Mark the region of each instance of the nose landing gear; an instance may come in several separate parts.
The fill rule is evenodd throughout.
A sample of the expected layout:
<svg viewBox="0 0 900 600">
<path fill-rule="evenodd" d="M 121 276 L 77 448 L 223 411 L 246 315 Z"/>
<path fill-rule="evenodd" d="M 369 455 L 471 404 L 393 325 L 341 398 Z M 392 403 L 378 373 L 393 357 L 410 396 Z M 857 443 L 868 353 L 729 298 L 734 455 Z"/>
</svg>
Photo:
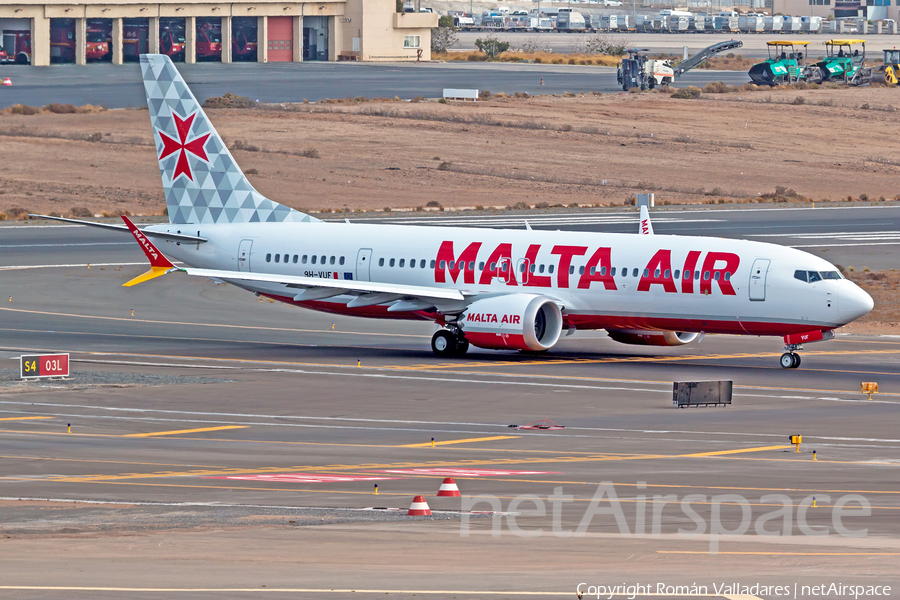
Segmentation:
<svg viewBox="0 0 900 600">
<path fill-rule="evenodd" d="M 799 355 L 794 352 L 797 350 L 803 350 L 802 345 L 796 344 L 787 344 L 784 350 L 785 350 L 780 359 L 781 367 L 787 369 L 795 369 L 799 367 L 801 363 L 801 359 Z"/>
<path fill-rule="evenodd" d="M 433 335 L 432 342 L 432 349 L 435 355 L 443 358 L 461 356 L 465 355 L 469 348 L 469 343 L 460 329 L 453 329 L 445 328 L 439 330 Z"/>
</svg>

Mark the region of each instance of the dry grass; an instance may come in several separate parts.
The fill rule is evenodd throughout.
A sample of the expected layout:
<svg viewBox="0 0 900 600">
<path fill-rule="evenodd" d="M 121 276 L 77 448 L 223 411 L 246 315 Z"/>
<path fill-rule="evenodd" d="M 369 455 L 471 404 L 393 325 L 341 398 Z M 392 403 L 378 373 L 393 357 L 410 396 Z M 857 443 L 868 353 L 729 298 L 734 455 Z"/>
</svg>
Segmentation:
<svg viewBox="0 0 900 600">
<path fill-rule="evenodd" d="M 856 283 L 871 295 L 875 303 L 875 307 L 873 311 L 859 320 L 863 323 L 870 322 L 900 322 L 900 284 L 900 271 L 884 271 L 878 272 L 864 271 L 844 272 L 847 278 Z"/>
<path fill-rule="evenodd" d="M 621 58 L 616 56 L 588 54 L 567 54 L 548 52 L 532 52 L 508 51 L 495 58 L 494 61 L 505 62 L 522 62 L 529 61 L 539 64 L 590 65 L 597 66 L 608 66 L 613 67 L 619 65 Z M 486 55 L 481 51 L 471 51 L 453 52 L 442 54 L 432 54 L 432 60 L 481 62 L 487 59 Z"/>
</svg>

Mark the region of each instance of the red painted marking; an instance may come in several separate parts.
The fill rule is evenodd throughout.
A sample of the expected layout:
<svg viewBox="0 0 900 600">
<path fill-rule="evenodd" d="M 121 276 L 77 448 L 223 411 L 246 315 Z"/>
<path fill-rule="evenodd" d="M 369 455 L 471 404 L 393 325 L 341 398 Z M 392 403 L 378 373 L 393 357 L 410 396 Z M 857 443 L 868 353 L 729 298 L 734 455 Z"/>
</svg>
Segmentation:
<svg viewBox="0 0 900 600">
<path fill-rule="evenodd" d="M 383 470 L 379 472 L 395 474 L 420 475 L 428 475 L 448 477 L 484 477 L 507 476 L 534 475 L 551 474 L 558 474 L 561 472 L 527 471 L 498 470 L 486 469 L 444 468 L 414 468 L 412 469 Z"/>
<path fill-rule="evenodd" d="M 810 331 L 788 335 L 784 337 L 785 343 L 795 345 L 810 342 L 819 341 L 824 338 L 823 332 L 819 330 L 815 330 L 810 332 Z"/>
<path fill-rule="evenodd" d="M 473 345 L 481 348 L 490 349 L 503 349 L 526 350 L 530 349 L 525 342 L 524 335 L 520 334 L 489 332 L 466 331 L 466 339 Z"/>
<path fill-rule="evenodd" d="M 150 262 L 152 267 L 156 267 L 173 268 L 174 266 L 134 224 L 126 215 L 122 215 L 121 217 L 132 234 L 140 245 L 145 254 Z"/>
<path fill-rule="evenodd" d="M 179 175 L 183 174 L 193 181 L 193 177 L 188 163 L 187 152 L 191 153 L 204 161 L 209 162 L 205 150 L 205 145 L 211 134 L 205 134 L 192 140 L 187 140 L 196 112 L 183 119 L 173 111 L 173 116 L 178 134 L 180 140 L 176 140 L 161 131 L 157 130 L 164 145 L 159 161 L 179 151 L 175 170 L 172 180 L 177 179 Z"/>
<path fill-rule="evenodd" d="M 204 479 L 219 479 L 273 482 L 296 483 L 334 483 L 364 481 L 376 481 L 396 478 L 372 475 L 372 476 L 339 475 L 299 473 L 284 473 L 278 474 L 236 475 L 228 476 L 204 477 Z"/>
</svg>

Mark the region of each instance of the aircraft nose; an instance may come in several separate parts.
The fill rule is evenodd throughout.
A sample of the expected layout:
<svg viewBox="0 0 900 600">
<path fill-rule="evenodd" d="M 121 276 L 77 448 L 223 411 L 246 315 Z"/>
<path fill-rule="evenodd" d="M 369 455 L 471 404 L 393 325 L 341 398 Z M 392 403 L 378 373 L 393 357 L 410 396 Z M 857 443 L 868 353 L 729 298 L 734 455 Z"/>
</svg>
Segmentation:
<svg viewBox="0 0 900 600">
<path fill-rule="evenodd" d="M 846 324 L 865 315 L 872 311 L 874 307 L 874 302 L 871 296 L 866 292 L 856 285 L 851 283 L 851 285 L 843 287 L 839 294 L 839 311 L 842 319 Z"/>
</svg>

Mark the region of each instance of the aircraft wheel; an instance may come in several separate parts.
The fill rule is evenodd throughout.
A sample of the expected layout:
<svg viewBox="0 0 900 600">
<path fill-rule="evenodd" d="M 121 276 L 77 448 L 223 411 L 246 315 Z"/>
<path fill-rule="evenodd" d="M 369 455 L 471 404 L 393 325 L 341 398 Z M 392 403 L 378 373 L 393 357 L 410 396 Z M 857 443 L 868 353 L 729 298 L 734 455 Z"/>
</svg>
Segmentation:
<svg viewBox="0 0 900 600">
<path fill-rule="evenodd" d="M 795 355 L 792 353 L 783 353 L 780 359 L 780 363 L 783 369 L 787 369 L 794 368 L 795 360 Z"/>
<path fill-rule="evenodd" d="M 792 353 L 793 358 L 794 362 L 791 368 L 795 369 L 799 367 L 801 363 L 801 359 L 799 355 L 797 354 Z"/>
<path fill-rule="evenodd" d="M 464 356 L 467 352 L 470 346 L 469 342 L 466 338 L 461 336 L 456 339 L 456 349 L 455 356 Z"/>
<path fill-rule="evenodd" d="M 432 349 L 435 355 L 439 357 L 449 357 L 454 355 L 457 350 L 457 345 L 456 338 L 449 330 L 441 329 L 434 334 L 432 340 Z"/>
</svg>

